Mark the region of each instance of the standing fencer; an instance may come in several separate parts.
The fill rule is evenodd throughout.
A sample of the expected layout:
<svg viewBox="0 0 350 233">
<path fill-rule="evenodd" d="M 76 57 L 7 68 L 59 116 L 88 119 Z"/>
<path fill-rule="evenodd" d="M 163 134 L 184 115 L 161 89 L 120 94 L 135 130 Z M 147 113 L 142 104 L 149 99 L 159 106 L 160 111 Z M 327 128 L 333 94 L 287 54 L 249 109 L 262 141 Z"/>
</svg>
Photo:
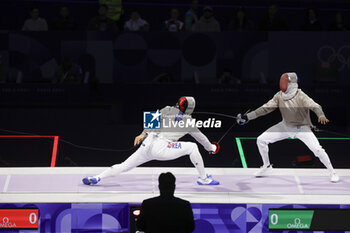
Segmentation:
<svg viewBox="0 0 350 233">
<path fill-rule="evenodd" d="M 328 155 L 322 147 L 311 129 L 313 126 L 310 117 L 310 108 L 317 115 L 319 123 L 324 124 L 328 123 L 329 121 L 325 116 L 321 106 L 318 104 L 300 89 L 298 89 L 298 77 L 296 73 L 284 73 L 280 79 L 280 91 L 276 93 L 272 99 L 257 109 L 245 115 L 238 114 L 237 121 L 240 124 L 244 124 L 251 120 L 267 114 L 273 111 L 277 108 L 280 110 L 283 120 L 279 123 L 271 127 L 257 138 L 257 145 L 263 161 L 263 165 L 255 175 L 257 177 L 267 174 L 273 168 L 270 164 L 268 152 L 269 151 L 268 144 L 288 138 L 297 138 L 303 142 L 320 160 L 328 170 L 330 172 L 331 182 L 339 182 L 339 177 L 334 170 Z"/>
<path fill-rule="evenodd" d="M 154 114 L 153 118 L 161 117 L 166 122 L 173 126 L 172 128 L 163 128 L 155 130 L 146 129 L 139 135 L 135 137 L 134 144 L 135 146 L 141 144 L 140 146 L 130 157 L 120 164 L 114 165 L 96 176 L 86 177 L 82 180 L 84 184 L 88 185 L 92 184 L 96 184 L 102 179 L 128 171 L 140 165 L 152 160 L 161 160 L 165 161 L 175 159 L 185 155 L 189 155 L 191 161 L 197 170 L 199 174 L 197 181 L 198 185 L 217 185 L 220 183 L 213 179 L 212 176 L 206 174 L 203 160 L 199 151 L 196 143 L 191 142 L 177 141 L 182 137 L 188 133 L 208 151 L 214 154 L 218 153 L 220 146 L 215 143 L 210 143 L 206 136 L 196 127 L 183 127 L 183 123 L 192 119 L 190 114 L 194 111 L 195 105 L 195 99 L 192 97 L 181 97 L 175 106 L 167 106 Z"/>
</svg>

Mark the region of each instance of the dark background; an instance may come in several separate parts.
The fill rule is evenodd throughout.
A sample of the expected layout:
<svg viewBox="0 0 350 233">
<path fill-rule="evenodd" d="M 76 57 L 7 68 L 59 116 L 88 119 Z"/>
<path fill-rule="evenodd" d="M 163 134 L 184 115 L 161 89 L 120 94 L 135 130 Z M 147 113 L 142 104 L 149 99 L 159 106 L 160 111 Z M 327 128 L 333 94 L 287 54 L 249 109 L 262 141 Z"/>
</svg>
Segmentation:
<svg viewBox="0 0 350 233">
<path fill-rule="evenodd" d="M 85 1 L 0 1 L 0 53 L 8 70 L 23 71 L 23 80 L 19 83 L 10 75 L 8 82 L 0 84 L 0 126 L 2 134 L 15 134 L 24 133 L 60 136 L 57 166 L 107 166 L 124 161 L 133 152 L 108 152 L 103 149 L 127 149 L 132 147 L 134 138 L 142 131 L 142 111 L 155 110 L 168 105 L 174 105 L 180 96 L 195 96 L 197 103 L 196 111 L 209 111 L 232 115 L 254 109 L 269 100 L 279 89 L 279 78 L 282 73 L 292 71 L 298 73 L 300 80 L 299 86 L 322 107 L 331 122 L 319 128 L 343 135 L 350 135 L 349 118 L 350 32 L 331 32 L 326 29 L 337 11 L 341 11 L 350 18 L 350 3 L 346 1 L 277 1 L 281 14 L 288 24 L 288 31 L 271 31 L 227 32 L 227 25 L 237 8 L 244 5 L 250 18 L 257 24 L 266 11 L 270 1 L 205 1 L 200 2 L 201 6 L 212 5 L 224 32 L 210 33 L 179 32 L 175 33 L 161 31 L 162 22 L 168 18 L 170 7 L 177 6 L 182 17 L 189 7 L 188 1 L 122 1 L 126 14 L 136 7 L 151 26 L 149 32 L 132 33 L 124 32 L 93 32 L 85 30 L 87 21 L 96 14 L 97 1 Z M 0 139 L 0 166 L 49 166 L 52 144 L 49 139 Z M 222 141 L 220 154 L 213 156 L 201 149 L 207 167 L 242 167 L 234 137 L 247 136 L 256 137 L 268 128 L 281 120 L 279 112 L 275 112 L 251 122 L 245 127 L 236 126 Z M 33 3 L 41 8 L 40 15 L 49 21 L 54 19 L 60 5 L 65 4 L 70 6 L 71 12 L 79 26 L 79 31 L 24 32 L 20 30 Z M 275 167 L 289 167 L 296 166 L 295 160 L 298 155 L 313 155 L 302 143 L 296 140 L 290 140 L 270 145 L 271 160 Z M 66 55 L 85 70 L 92 73 L 88 84 L 52 84 L 54 71 Z M 320 140 L 336 168 L 346 168 L 350 166 L 350 160 L 347 149 L 350 141 L 342 140 Z M 325 30 L 313 32 L 299 31 L 299 26 L 305 17 L 305 10 L 311 6 L 318 7 Z M 261 159 L 254 140 L 242 140 L 249 167 L 261 166 Z M 148 163 L 144 166 L 192 166 L 187 156 L 173 161 Z M 234 76 L 241 80 L 241 84 L 220 84 L 218 80 L 225 68 L 232 70 Z M 233 122 L 223 118 L 224 124 L 221 130 L 203 130 L 210 140 L 217 141 Z M 166 72 L 172 77 L 168 83 L 155 82 L 154 77 Z M 104 150 L 91 150 L 78 148 L 66 143 L 62 139 L 78 145 L 101 148 Z M 322 137 L 336 137 L 340 135 L 322 132 L 315 135 Z M 316 159 L 312 164 L 303 166 L 321 166 Z M 312 121 L 316 124 L 316 116 L 311 112 Z M 189 136 L 183 140 L 192 140 Z"/>
</svg>

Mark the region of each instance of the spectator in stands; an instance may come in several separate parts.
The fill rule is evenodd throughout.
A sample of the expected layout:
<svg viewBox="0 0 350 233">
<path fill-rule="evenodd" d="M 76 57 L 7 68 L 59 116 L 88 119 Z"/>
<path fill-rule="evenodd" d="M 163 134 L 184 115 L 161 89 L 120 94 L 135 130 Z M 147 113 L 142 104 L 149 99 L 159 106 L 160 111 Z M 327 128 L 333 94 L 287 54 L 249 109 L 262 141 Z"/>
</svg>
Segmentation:
<svg viewBox="0 0 350 233">
<path fill-rule="evenodd" d="M 213 10 L 212 7 L 206 6 L 203 10 L 203 15 L 200 19 L 193 27 L 193 31 L 198 32 L 217 32 L 221 31 L 219 22 L 214 18 Z"/>
<path fill-rule="evenodd" d="M 172 8 L 171 10 L 171 14 L 170 19 L 165 21 L 164 24 L 164 30 L 174 32 L 183 31 L 184 29 L 184 23 L 178 19 L 179 17 L 179 10 L 176 8 Z"/>
<path fill-rule="evenodd" d="M 122 14 L 122 0 L 99 0 L 99 4 L 102 5 L 106 5 L 108 8 L 107 17 L 112 20 L 116 22 L 116 24 L 118 20 L 119 21 Z"/>
<path fill-rule="evenodd" d="M 335 18 L 333 22 L 329 25 L 329 30 L 332 31 L 344 31 L 349 30 L 349 27 L 346 19 L 343 13 L 339 12 L 337 12 L 335 16 Z"/>
<path fill-rule="evenodd" d="M 81 68 L 77 64 L 73 63 L 69 57 L 64 57 L 62 64 L 59 66 L 56 72 L 56 80 L 54 81 L 61 83 L 81 83 L 82 81 L 82 72 Z"/>
<path fill-rule="evenodd" d="M 145 200 L 142 203 L 140 215 L 136 223 L 141 230 L 145 232 L 160 232 L 165 233 L 174 232 L 189 233 L 194 231 L 195 227 L 194 219 L 192 209 L 190 204 L 188 201 L 175 197 L 174 198 L 175 184 L 176 178 L 172 173 L 169 172 L 160 174 L 158 179 L 159 183 L 160 196 L 153 198 Z"/>
<path fill-rule="evenodd" d="M 108 11 L 108 6 L 103 4 L 101 5 L 99 5 L 98 14 L 98 16 L 97 16 L 92 19 L 91 20 L 88 25 L 88 30 L 101 31 L 114 31 L 118 29 L 116 25 L 115 21 L 114 21 L 107 17 Z"/>
<path fill-rule="evenodd" d="M 306 18 L 304 22 L 301 26 L 301 30 L 308 31 L 316 31 L 323 30 L 323 27 L 318 18 L 319 14 L 317 8 L 308 8 Z"/>
<path fill-rule="evenodd" d="M 3 64 L 3 59 L 1 53 L 0 55 L 0 83 L 6 83 L 7 81 L 7 77 L 8 75 L 7 70 Z"/>
<path fill-rule="evenodd" d="M 244 8 L 239 8 L 236 13 L 236 15 L 235 19 L 232 20 L 229 25 L 229 31 L 247 31 L 252 30 L 254 29 L 254 25 L 252 21 L 247 18 L 246 12 Z"/>
<path fill-rule="evenodd" d="M 131 12 L 131 14 L 130 19 L 125 23 L 124 27 L 125 31 L 135 31 L 133 32 L 140 31 L 147 31 L 149 30 L 149 26 L 148 22 L 141 18 L 141 17 L 138 11 L 135 10 Z"/>
<path fill-rule="evenodd" d="M 222 75 L 219 80 L 219 83 L 222 84 L 241 84 L 241 81 L 237 78 L 233 76 L 232 70 L 228 68 L 224 68 L 223 74 Z"/>
<path fill-rule="evenodd" d="M 261 20 L 260 27 L 261 30 L 272 31 L 281 31 L 286 30 L 288 29 L 287 25 L 280 15 L 278 11 L 278 8 L 276 4 L 271 4 L 268 9 L 268 14 Z"/>
<path fill-rule="evenodd" d="M 52 25 L 51 29 L 54 30 L 76 30 L 78 29 L 77 25 L 75 21 L 69 17 L 69 10 L 67 6 L 63 6 L 60 8 L 59 17 Z"/>
<path fill-rule="evenodd" d="M 185 30 L 188 31 L 192 31 L 193 25 L 198 22 L 199 18 L 198 0 L 192 0 L 191 8 L 186 12 L 185 21 Z"/>
<path fill-rule="evenodd" d="M 31 18 L 27 19 L 24 24 L 22 28 L 23 31 L 46 31 L 48 30 L 48 26 L 46 21 L 44 18 L 40 18 L 39 15 L 39 9 L 36 7 L 32 7 L 30 11 L 30 14 Z"/>
</svg>

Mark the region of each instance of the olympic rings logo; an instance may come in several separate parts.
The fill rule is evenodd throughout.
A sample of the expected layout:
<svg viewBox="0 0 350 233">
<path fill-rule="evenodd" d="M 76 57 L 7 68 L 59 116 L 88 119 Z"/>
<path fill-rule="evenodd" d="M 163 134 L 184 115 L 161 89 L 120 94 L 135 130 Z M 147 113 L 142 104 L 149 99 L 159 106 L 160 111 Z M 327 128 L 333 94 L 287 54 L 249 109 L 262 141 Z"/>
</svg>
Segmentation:
<svg viewBox="0 0 350 233">
<path fill-rule="evenodd" d="M 318 49 L 317 56 L 318 59 L 321 63 L 323 68 L 329 68 L 330 64 L 331 63 L 337 60 L 341 65 L 338 69 L 338 71 L 339 71 L 343 70 L 346 66 L 349 70 L 350 68 L 350 46 L 346 45 L 345 45 L 341 47 L 337 50 L 333 47 L 329 45 L 324 45 Z"/>
</svg>

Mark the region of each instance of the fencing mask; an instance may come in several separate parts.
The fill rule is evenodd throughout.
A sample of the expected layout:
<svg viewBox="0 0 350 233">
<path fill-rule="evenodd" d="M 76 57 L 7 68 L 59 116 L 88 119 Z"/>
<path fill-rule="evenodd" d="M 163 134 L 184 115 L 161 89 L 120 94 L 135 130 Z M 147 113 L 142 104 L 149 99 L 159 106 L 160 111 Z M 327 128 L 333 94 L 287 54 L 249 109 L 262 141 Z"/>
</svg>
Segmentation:
<svg viewBox="0 0 350 233">
<path fill-rule="evenodd" d="M 194 112 L 195 104 L 195 99 L 192 97 L 181 97 L 178 101 L 177 106 L 181 112 L 183 112 L 185 114 L 192 114 L 193 110 Z"/>
<path fill-rule="evenodd" d="M 286 73 L 282 74 L 281 78 L 280 79 L 280 89 L 282 92 L 286 92 L 290 83 L 296 83 L 298 82 L 298 78 L 296 73 L 292 72 L 294 73 Z"/>
<path fill-rule="evenodd" d="M 280 81 L 280 89 L 282 92 L 282 99 L 286 101 L 292 99 L 297 94 L 298 88 L 298 78 L 296 73 L 285 73 L 281 76 Z"/>
</svg>

